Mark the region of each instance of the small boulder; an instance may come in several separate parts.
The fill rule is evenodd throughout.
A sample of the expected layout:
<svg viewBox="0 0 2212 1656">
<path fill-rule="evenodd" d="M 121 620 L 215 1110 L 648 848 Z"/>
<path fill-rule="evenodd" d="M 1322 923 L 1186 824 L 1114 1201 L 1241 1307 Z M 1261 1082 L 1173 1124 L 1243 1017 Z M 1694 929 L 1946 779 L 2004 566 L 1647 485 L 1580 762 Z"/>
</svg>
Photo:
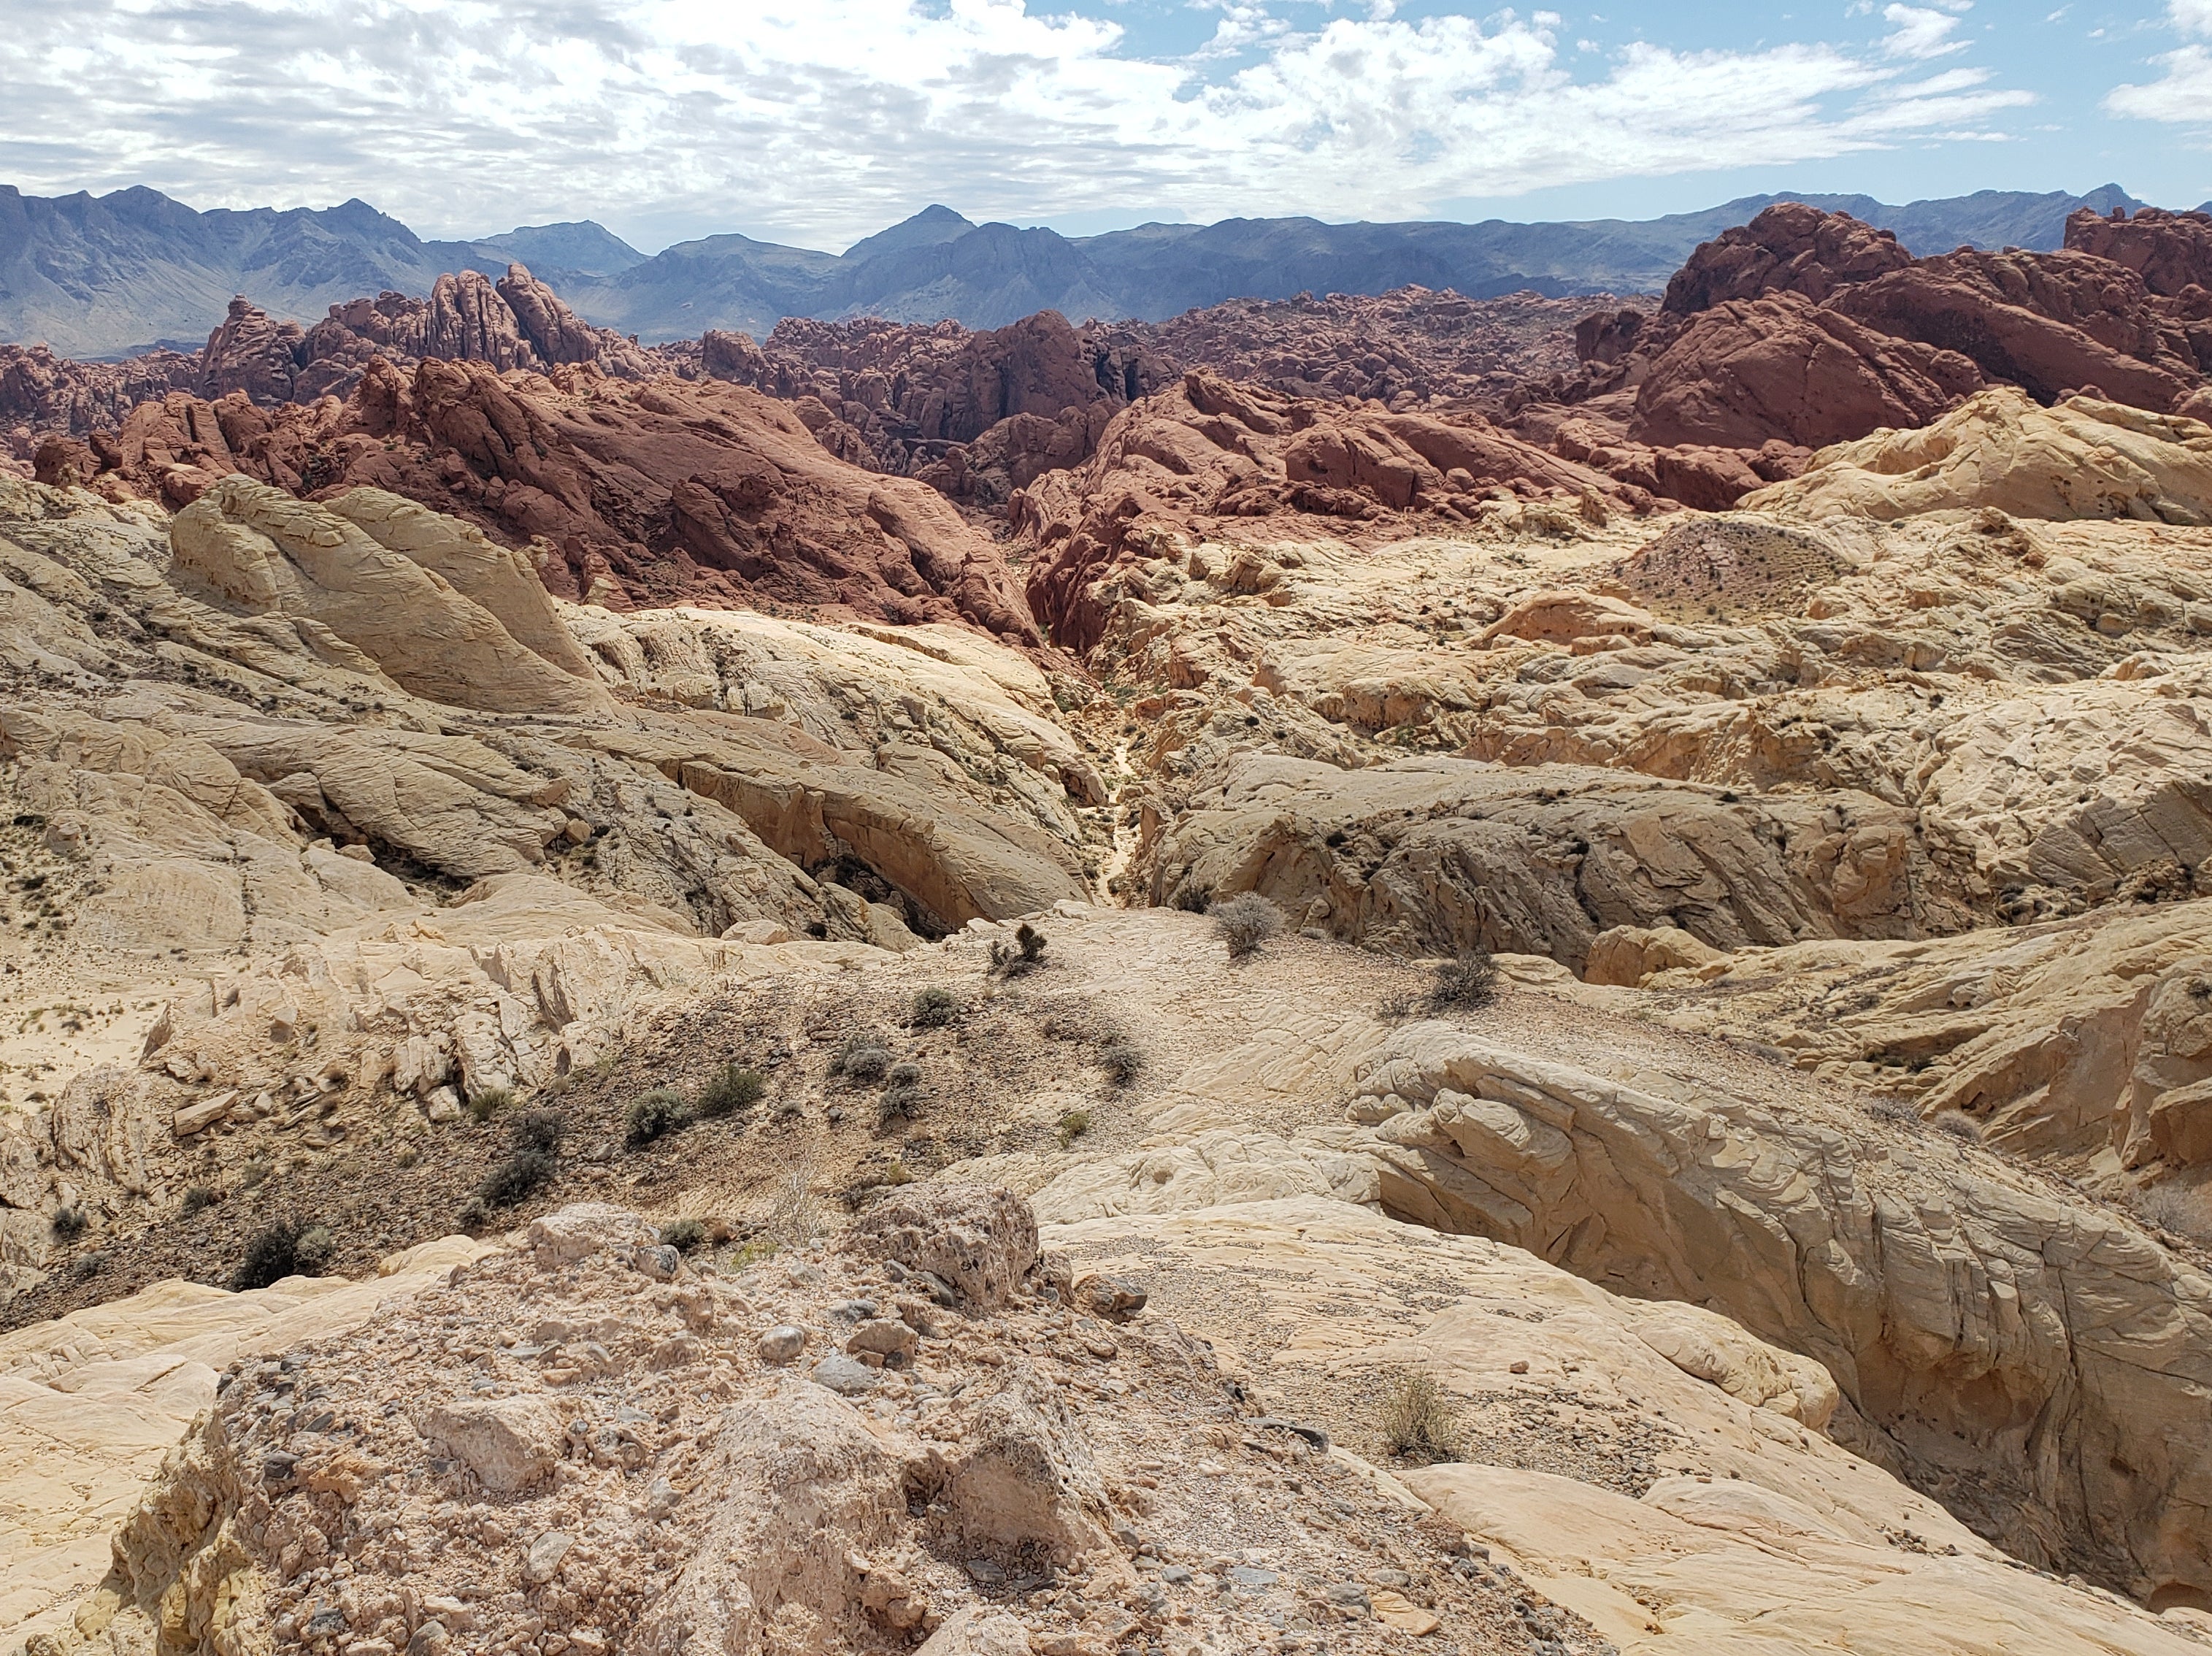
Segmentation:
<svg viewBox="0 0 2212 1656">
<path fill-rule="evenodd" d="M 841 1396 L 852 1397 L 864 1394 L 877 1386 L 878 1377 L 875 1372 L 853 1357 L 840 1353 L 832 1353 L 824 1356 L 814 1367 L 811 1377 L 815 1383 Z"/>
<path fill-rule="evenodd" d="M 1149 1300 L 1147 1291 L 1126 1278 L 1092 1273 L 1078 1279 L 1072 1287 L 1074 1304 L 1092 1314 L 1115 1320 L 1125 1320 L 1144 1308 Z"/>
<path fill-rule="evenodd" d="M 1030 1275 L 1038 1258 L 1037 1226 L 1028 1202 L 1008 1190 L 961 1184 L 915 1186 L 872 1208 L 854 1230 L 856 1245 L 915 1271 L 928 1272 L 944 1279 L 963 1300 L 978 1308 L 995 1307 L 1010 1300 Z"/>
<path fill-rule="evenodd" d="M 761 1336 L 757 1346 L 758 1355 L 763 1362 L 777 1366 L 787 1364 L 796 1359 L 805 1349 L 808 1337 L 805 1330 L 791 1324 L 780 1324 L 768 1330 Z"/>
<path fill-rule="evenodd" d="M 434 1408 L 416 1422 L 426 1439 L 441 1445 L 465 1462 L 487 1489 L 501 1494 L 523 1490 L 550 1473 L 561 1458 L 563 1425 L 550 1404 L 538 1397 L 514 1397 L 459 1402 Z"/>
</svg>

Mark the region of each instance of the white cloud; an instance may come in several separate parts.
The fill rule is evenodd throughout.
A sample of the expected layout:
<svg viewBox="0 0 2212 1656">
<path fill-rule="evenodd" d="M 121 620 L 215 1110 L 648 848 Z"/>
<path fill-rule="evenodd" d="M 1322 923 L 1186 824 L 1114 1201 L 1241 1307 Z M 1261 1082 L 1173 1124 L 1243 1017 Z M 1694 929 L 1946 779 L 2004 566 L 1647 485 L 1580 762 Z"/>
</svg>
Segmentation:
<svg viewBox="0 0 2212 1656">
<path fill-rule="evenodd" d="M 1893 31 L 1882 42 L 1884 51 L 1892 57 L 1922 59 L 1954 53 L 1965 48 L 1965 43 L 1949 39 L 1960 19 L 1941 10 L 1893 3 L 1885 8 L 1882 15 Z"/>
<path fill-rule="evenodd" d="M 2159 80 L 2145 85 L 2125 84 L 2114 88 L 2104 100 L 2104 107 L 2111 113 L 2176 125 L 2212 126 L 2212 52 L 2193 43 L 2148 60 L 2163 71 Z M 2168 0 L 2167 21 L 2183 33 L 2212 35 L 2212 0 Z"/>
<path fill-rule="evenodd" d="M 2202 46 L 2191 45 L 2151 59 L 2165 71 L 2158 81 L 2146 85 L 2124 84 L 2112 89 L 2103 102 L 2106 110 L 2116 114 L 2179 125 L 2212 125 L 2212 52 Z"/>
<path fill-rule="evenodd" d="M 1612 179 L 1799 162 L 1986 126 L 2032 98 L 1964 69 L 1911 83 L 1909 64 L 1950 51 L 1948 14 L 1893 4 L 1881 57 L 1811 44 L 1692 53 L 1638 44 L 1579 79 L 1553 13 L 1399 19 L 1383 4 L 1312 27 L 1291 27 L 1264 0 L 1225 0 L 1211 46 L 1183 61 L 1136 58 L 1114 23 L 1031 10 L 1019 0 L 85 0 L 73 6 L 17 6 L 0 44 L 0 177 L 46 192 L 148 182 L 197 205 L 295 204 L 362 195 L 430 234 L 591 214 L 643 238 L 735 226 L 836 247 L 936 198 L 976 216 L 1037 217 L 1137 209 L 1164 217 L 1304 212 L 1330 218 L 1415 216 L 1434 202 Z"/>
<path fill-rule="evenodd" d="M 2167 13 L 2169 22 L 2175 27 L 2187 33 L 2212 34 L 2212 0 L 2168 0 Z"/>
</svg>

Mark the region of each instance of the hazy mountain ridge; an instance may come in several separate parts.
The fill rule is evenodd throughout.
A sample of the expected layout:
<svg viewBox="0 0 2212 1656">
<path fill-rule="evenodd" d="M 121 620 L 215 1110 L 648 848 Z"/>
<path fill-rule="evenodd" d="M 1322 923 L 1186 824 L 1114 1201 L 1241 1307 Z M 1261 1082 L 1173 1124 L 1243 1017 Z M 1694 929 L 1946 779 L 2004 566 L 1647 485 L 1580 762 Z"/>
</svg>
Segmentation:
<svg viewBox="0 0 2212 1656">
<path fill-rule="evenodd" d="M 726 234 L 678 244 L 648 258 L 590 220 L 529 228 L 469 240 L 428 240 L 359 199 L 328 210 L 195 210 L 148 188 L 41 198 L 0 186 L 0 339 L 48 343 L 68 356 L 115 356 L 161 339 L 196 339 L 220 320 L 232 295 L 245 292 L 273 316 L 313 322 L 332 304 L 388 289 L 422 295 L 441 273 L 473 269 L 496 276 L 518 259 L 556 289 L 585 319 L 653 342 L 699 336 L 713 326 L 763 334 L 787 314 L 834 319 L 867 314 L 927 324 L 949 316 L 971 327 L 997 327 L 1046 307 L 1070 316 L 1158 320 L 1235 297 L 1284 298 L 1303 291 L 1376 294 L 1413 283 L 1485 297 L 1527 289 L 1550 295 L 1656 290 L 1697 244 L 1778 199 L 1797 198 L 1892 229 L 1917 253 L 1971 246 L 2056 248 L 2069 210 L 2137 204 L 2115 185 L 2084 195 L 1991 192 L 1893 206 L 1862 196 L 1758 196 L 1652 220 L 1325 224 L 1310 218 L 1229 219 L 1210 226 L 1156 224 L 1081 239 L 1000 223 L 977 224 L 937 205 L 836 254 Z"/>
</svg>

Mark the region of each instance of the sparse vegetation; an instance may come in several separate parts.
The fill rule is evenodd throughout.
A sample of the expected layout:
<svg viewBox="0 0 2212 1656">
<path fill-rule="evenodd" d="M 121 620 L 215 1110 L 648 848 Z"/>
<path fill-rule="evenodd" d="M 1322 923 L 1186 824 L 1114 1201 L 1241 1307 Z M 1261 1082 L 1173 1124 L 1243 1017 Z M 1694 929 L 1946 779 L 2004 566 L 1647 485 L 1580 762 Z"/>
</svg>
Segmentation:
<svg viewBox="0 0 2212 1656">
<path fill-rule="evenodd" d="M 2199 1242 L 2212 1239 L 2212 1218 L 2208 1218 L 2208 1208 L 2202 1193 L 2166 1184 L 2140 1193 L 2132 1202 L 2136 1213 L 2148 1225 L 2155 1229 Z"/>
<path fill-rule="evenodd" d="M 83 1233 L 88 1223 L 88 1217 L 81 1206 L 64 1205 L 57 1208 L 51 1222 L 52 1233 L 58 1239 L 64 1241 L 73 1239 Z"/>
<path fill-rule="evenodd" d="M 315 1276 L 325 1275 L 337 1253 L 337 1244 L 333 1233 L 323 1224 L 313 1222 L 300 1232 L 294 1245 L 294 1269 L 300 1275 Z"/>
<path fill-rule="evenodd" d="M 553 1180 L 558 1169 L 557 1157 L 547 1150 L 521 1149 L 492 1169 L 477 1187 L 477 1198 L 487 1209 L 501 1209 L 517 1206 Z"/>
<path fill-rule="evenodd" d="M 1866 1113 L 1876 1119 L 1906 1127 L 1919 1127 L 1922 1123 L 1922 1117 L 1917 1108 L 1907 1101 L 1893 1098 L 1875 1098 L 1866 1101 L 1863 1106 Z"/>
<path fill-rule="evenodd" d="M 1934 1117 L 1929 1124 L 1937 1131 L 1966 1143 L 1981 1144 L 1984 1138 L 1984 1131 L 1980 1123 L 1969 1116 L 1957 1111 L 1944 1111 Z"/>
<path fill-rule="evenodd" d="M 964 1012 L 963 1003 L 955 993 L 941 986 L 931 986 L 918 992 L 914 998 L 909 1014 L 909 1025 L 915 1029 L 933 1029 L 945 1027 L 957 1020 Z"/>
<path fill-rule="evenodd" d="M 688 1125 L 691 1118 L 690 1109 L 680 1094 L 666 1087 L 651 1089 L 634 1099 L 626 1110 L 624 1118 L 626 1145 L 635 1151 Z"/>
<path fill-rule="evenodd" d="M 1498 971 L 1488 949 L 1478 944 L 1437 968 L 1428 999 L 1429 1008 L 1437 1012 L 1476 1010 L 1494 1004 L 1498 997 Z"/>
<path fill-rule="evenodd" d="M 1143 1050 L 1125 1036 L 1115 1035 L 1110 1037 L 1098 1048 L 1097 1061 L 1111 1082 L 1117 1087 L 1127 1087 L 1135 1081 L 1146 1067 L 1146 1060 Z"/>
<path fill-rule="evenodd" d="M 567 1117 L 557 1111 L 532 1111 L 518 1117 L 511 1128 L 511 1142 L 516 1152 L 535 1152 L 555 1155 L 559 1151 L 568 1127 Z"/>
<path fill-rule="evenodd" d="M 211 1186 L 202 1184 L 195 1184 L 187 1188 L 182 1198 L 180 1209 L 183 1215 L 191 1216 L 218 1203 L 222 1199 L 221 1193 Z"/>
<path fill-rule="evenodd" d="M 660 1228 L 659 1236 L 662 1244 L 687 1253 L 700 1246 L 708 1239 L 707 1228 L 703 1221 L 695 1217 L 678 1218 Z"/>
<path fill-rule="evenodd" d="M 1231 958 L 1242 958 L 1255 952 L 1261 943 L 1280 933 L 1283 922 L 1281 914 L 1273 903 L 1255 893 L 1245 892 L 1213 905 L 1210 911 L 1217 932 Z"/>
<path fill-rule="evenodd" d="M 896 1061 L 894 1053 L 878 1034 L 867 1032 L 848 1035 L 832 1057 L 829 1072 L 832 1076 L 842 1075 L 858 1084 L 871 1085 L 881 1082 Z"/>
<path fill-rule="evenodd" d="M 272 1170 L 265 1161 L 257 1159 L 248 1162 L 240 1171 L 240 1180 L 242 1188 L 249 1190 L 258 1188 L 267 1180 Z"/>
<path fill-rule="evenodd" d="M 990 951 L 993 971 L 1009 978 L 1023 975 L 1041 966 L 1048 941 L 1046 935 L 1024 921 L 1018 925 L 1011 945 L 1004 940 L 993 941 Z"/>
<path fill-rule="evenodd" d="M 263 1288 L 293 1275 L 320 1275 L 335 1257 L 336 1243 L 332 1233 L 321 1223 L 283 1221 L 257 1232 L 249 1243 L 246 1252 L 233 1278 L 232 1287 L 239 1292 Z"/>
<path fill-rule="evenodd" d="M 1418 999 L 1411 990 L 1397 990 L 1386 995 L 1377 1008 L 1376 1015 L 1379 1020 L 1388 1023 L 1401 1022 L 1412 1017 L 1419 1008 Z"/>
<path fill-rule="evenodd" d="M 1383 1403 L 1377 1424 L 1386 1447 L 1394 1454 L 1426 1464 L 1456 1460 L 1461 1448 L 1461 1431 L 1456 1414 L 1444 1391 L 1431 1376 L 1414 1370 L 1398 1376 Z"/>
<path fill-rule="evenodd" d="M 1204 914 L 1210 911 L 1213 904 L 1212 892 L 1210 887 L 1190 886 L 1178 889 L 1171 899 L 1171 906 L 1180 911 L 1195 914 Z"/>
<path fill-rule="evenodd" d="M 1063 1148 L 1070 1147 L 1079 1139 L 1089 1132 L 1092 1125 L 1092 1119 L 1089 1111 L 1076 1108 L 1064 1114 L 1058 1123 L 1057 1135 Z"/>
<path fill-rule="evenodd" d="M 730 1062 L 719 1068 L 701 1090 L 696 1105 L 696 1114 L 702 1119 L 715 1119 L 741 1114 L 753 1108 L 766 1093 L 766 1078 L 758 1072 Z"/>
<path fill-rule="evenodd" d="M 480 1089 L 471 1093 L 467 1100 L 466 1107 L 472 1118 L 479 1123 L 487 1122 L 514 1102 L 514 1093 L 508 1088 L 494 1087 Z"/>
</svg>

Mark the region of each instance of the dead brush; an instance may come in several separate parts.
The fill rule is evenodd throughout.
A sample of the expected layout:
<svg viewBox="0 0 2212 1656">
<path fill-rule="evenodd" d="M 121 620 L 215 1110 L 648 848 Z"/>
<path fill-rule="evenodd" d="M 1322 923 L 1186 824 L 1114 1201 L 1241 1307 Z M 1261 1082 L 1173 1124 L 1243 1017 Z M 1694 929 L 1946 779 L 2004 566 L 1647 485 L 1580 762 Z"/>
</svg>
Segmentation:
<svg viewBox="0 0 2212 1656">
<path fill-rule="evenodd" d="M 1011 944 L 1004 940 L 994 941 L 990 947 L 991 971 L 1006 979 L 1023 976 L 1041 967 L 1048 942 L 1047 936 L 1027 922 L 1018 924 Z"/>
<path fill-rule="evenodd" d="M 1461 1452 L 1462 1433 L 1456 1412 L 1444 1391 L 1429 1373 L 1409 1370 L 1397 1376 L 1382 1403 L 1376 1425 L 1390 1453 L 1425 1464 L 1457 1460 Z"/>
</svg>

